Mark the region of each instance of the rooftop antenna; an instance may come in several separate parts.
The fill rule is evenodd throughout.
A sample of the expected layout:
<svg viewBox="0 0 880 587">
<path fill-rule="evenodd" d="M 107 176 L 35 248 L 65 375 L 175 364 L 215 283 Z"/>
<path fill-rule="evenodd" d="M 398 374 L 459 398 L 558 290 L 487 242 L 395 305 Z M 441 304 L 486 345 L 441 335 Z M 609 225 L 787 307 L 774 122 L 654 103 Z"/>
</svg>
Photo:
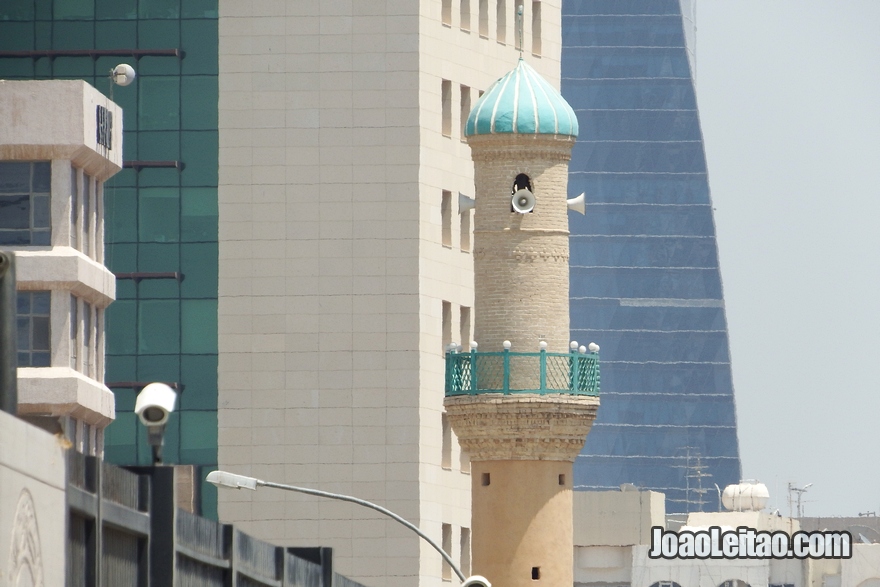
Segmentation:
<svg viewBox="0 0 880 587">
<path fill-rule="evenodd" d="M 800 488 L 796 487 L 793 483 L 789 482 L 788 486 L 789 494 L 789 507 L 790 513 L 792 508 L 792 494 L 797 492 L 797 507 L 796 511 L 798 519 L 803 517 L 803 510 L 802 501 L 803 495 L 814 483 L 809 483 Z"/>
<path fill-rule="evenodd" d="M 517 10 L 518 46 L 520 58 L 522 58 L 524 43 L 523 39 L 524 23 L 524 6 L 521 4 L 517 6 Z"/>
</svg>

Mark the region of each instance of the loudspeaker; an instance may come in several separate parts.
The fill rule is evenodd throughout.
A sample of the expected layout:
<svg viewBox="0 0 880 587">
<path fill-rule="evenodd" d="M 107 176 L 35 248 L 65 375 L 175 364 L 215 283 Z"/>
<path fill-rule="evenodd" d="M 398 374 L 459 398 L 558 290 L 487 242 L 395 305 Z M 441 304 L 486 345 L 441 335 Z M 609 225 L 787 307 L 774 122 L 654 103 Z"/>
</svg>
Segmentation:
<svg viewBox="0 0 880 587">
<path fill-rule="evenodd" d="M 581 213 L 579 214 L 585 215 L 585 193 L 583 193 L 578 196 L 574 198 L 567 200 L 567 205 L 569 210 L 575 211 Z"/>
<path fill-rule="evenodd" d="M 459 213 L 462 214 L 471 210 L 475 208 L 475 199 L 469 197 L 459 192 L 458 202 L 459 206 Z"/>
<path fill-rule="evenodd" d="M 536 202 L 535 197 L 528 189 L 521 189 L 513 194 L 511 204 L 513 211 L 522 214 L 529 213 L 533 211 Z"/>
</svg>

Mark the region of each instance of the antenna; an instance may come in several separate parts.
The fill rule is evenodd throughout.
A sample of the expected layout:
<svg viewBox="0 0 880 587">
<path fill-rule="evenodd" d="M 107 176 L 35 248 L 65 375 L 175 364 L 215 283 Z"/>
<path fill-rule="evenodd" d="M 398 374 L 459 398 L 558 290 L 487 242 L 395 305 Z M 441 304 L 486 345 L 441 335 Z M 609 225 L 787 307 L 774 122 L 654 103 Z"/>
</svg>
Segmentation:
<svg viewBox="0 0 880 587">
<path fill-rule="evenodd" d="M 518 39 L 519 43 L 518 50 L 519 48 L 520 57 L 522 57 L 524 44 L 523 38 L 524 24 L 524 6 L 521 4 L 517 6 L 517 15 Z"/>
</svg>

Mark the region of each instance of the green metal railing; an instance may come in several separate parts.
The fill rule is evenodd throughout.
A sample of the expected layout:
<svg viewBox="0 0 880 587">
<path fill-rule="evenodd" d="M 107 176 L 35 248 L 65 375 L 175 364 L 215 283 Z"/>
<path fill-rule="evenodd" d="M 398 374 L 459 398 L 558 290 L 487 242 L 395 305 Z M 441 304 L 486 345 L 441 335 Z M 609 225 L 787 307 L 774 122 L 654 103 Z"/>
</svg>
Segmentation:
<svg viewBox="0 0 880 587">
<path fill-rule="evenodd" d="M 472 350 L 468 352 L 448 352 L 446 356 L 446 383 L 445 388 L 447 396 L 472 395 L 487 393 L 515 394 L 520 393 L 545 394 L 564 394 L 598 396 L 600 383 L 598 353 L 584 354 L 576 351 L 569 353 L 553 353 L 542 350 L 536 353 L 522 353 L 505 350 L 501 352 L 480 352 Z"/>
</svg>

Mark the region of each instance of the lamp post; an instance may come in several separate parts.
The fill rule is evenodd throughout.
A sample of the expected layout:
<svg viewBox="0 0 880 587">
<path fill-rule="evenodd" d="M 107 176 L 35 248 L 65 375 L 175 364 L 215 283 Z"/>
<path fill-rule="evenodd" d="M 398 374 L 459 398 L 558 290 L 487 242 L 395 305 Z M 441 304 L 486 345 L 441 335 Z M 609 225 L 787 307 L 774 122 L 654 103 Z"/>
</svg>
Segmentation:
<svg viewBox="0 0 880 587">
<path fill-rule="evenodd" d="M 270 487 L 354 503 L 377 511 L 391 518 L 405 526 L 414 532 L 434 548 L 452 568 L 464 586 L 483 587 L 491 587 L 490 583 L 484 578 L 477 576 L 467 578 L 454 563 L 449 555 L 435 542 L 416 526 L 388 509 L 368 501 L 351 496 L 267 481 L 223 471 L 212 471 L 207 476 L 206 480 L 216 486 L 221 487 L 256 490 L 260 486 Z"/>
</svg>

